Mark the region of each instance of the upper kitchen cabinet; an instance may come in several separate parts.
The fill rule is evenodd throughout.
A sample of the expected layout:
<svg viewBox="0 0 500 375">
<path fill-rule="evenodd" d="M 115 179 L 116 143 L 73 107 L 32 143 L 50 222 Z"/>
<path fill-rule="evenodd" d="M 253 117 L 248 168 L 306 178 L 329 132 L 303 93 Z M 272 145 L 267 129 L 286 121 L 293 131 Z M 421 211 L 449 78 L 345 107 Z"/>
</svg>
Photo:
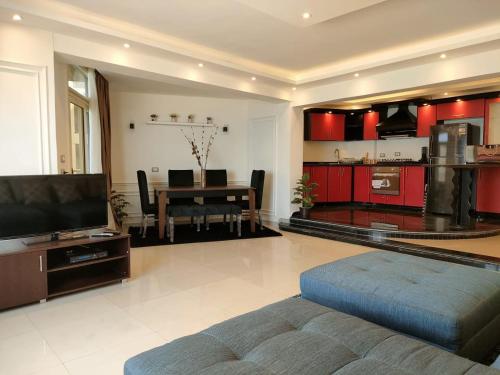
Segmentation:
<svg viewBox="0 0 500 375">
<path fill-rule="evenodd" d="M 377 140 L 378 138 L 377 129 L 376 131 L 376 126 L 379 122 L 379 113 L 374 111 L 370 112 L 368 112 L 364 114 L 363 120 L 364 124 L 363 129 L 363 139 L 366 140 Z"/>
<path fill-rule="evenodd" d="M 500 98 L 493 98 L 485 100 L 485 116 L 484 125 L 485 125 L 484 142 L 486 144 L 500 144 Z"/>
<path fill-rule="evenodd" d="M 306 140 L 317 141 L 341 141 L 345 140 L 345 114 L 329 113 L 316 113 L 310 112 L 305 114 L 305 120 L 306 130 L 305 128 Z M 309 137 L 306 137 L 308 132 Z"/>
<path fill-rule="evenodd" d="M 448 120 L 466 118 L 473 118 L 484 117 L 485 111 L 485 99 L 463 100 L 458 100 L 447 103 L 443 103 L 437 104 L 437 120 Z"/>
<path fill-rule="evenodd" d="M 364 120 L 363 122 L 364 116 L 362 112 L 353 111 L 355 112 L 349 112 L 345 114 L 345 141 L 356 141 L 364 139 Z"/>
<path fill-rule="evenodd" d="M 436 125 L 437 119 L 437 110 L 436 105 L 426 105 L 418 107 L 417 112 L 417 137 L 430 137 L 430 127 Z"/>
</svg>

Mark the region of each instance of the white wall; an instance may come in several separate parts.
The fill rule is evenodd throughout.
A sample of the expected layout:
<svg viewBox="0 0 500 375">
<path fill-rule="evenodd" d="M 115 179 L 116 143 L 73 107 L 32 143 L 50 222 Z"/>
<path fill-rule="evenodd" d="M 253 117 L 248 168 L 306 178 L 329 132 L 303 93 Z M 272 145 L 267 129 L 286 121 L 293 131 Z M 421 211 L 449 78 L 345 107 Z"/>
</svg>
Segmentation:
<svg viewBox="0 0 500 375">
<path fill-rule="evenodd" d="M 0 23 L 0 124 L 2 128 L 2 136 L 0 140 L 0 175 L 13 174 L 28 174 L 57 173 L 57 162 L 54 97 L 54 57 L 51 33 L 35 29 L 27 28 L 15 25 Z"/>
<path fill-rule="evenodd" d="M 71 172 L 71 150 L 70 135 L 69 112 L 68 81 L 68 65 L 64 63 L 56 61 L 54 69 L 55 77 L 55 113 L 56 117 L 57 145 L 58 168 L 61 173 L 64 171 Z"/>
</svg>

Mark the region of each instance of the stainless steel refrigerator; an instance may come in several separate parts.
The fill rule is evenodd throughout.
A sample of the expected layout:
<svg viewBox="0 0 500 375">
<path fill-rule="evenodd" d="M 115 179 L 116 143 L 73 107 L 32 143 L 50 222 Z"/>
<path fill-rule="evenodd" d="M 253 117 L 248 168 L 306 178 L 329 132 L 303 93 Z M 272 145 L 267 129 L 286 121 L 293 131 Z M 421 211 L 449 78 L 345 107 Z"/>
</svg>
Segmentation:
<svg viewBox="0 0 500 375">
<path fill-rule="evenodd" d="M 480 138 L 481 130 L 480 126 L 469 124 L 471 123 L 454 123 L 437 125 L 432 127 L 429 142 L 430 163 L 437 165 L 457 165 L 466 163 L 466 147 L 469 145 L 477 145 L 481 143 Z M 453 200 L 453 180 L 454 172 L 453 168 L 445 167 L 430 167 L 427 197 L 427 212 L 438 214 L 446 214 L 450 215 L 454 212 L 452 206 Z"/>
</svg>

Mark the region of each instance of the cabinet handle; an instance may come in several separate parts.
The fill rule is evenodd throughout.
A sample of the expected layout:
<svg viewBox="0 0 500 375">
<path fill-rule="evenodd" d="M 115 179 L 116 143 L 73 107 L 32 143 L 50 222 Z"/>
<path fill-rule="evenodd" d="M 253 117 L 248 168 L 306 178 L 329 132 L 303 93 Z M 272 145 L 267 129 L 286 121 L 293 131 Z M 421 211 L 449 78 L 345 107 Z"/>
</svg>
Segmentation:
<svg viewBox="0 0 500 375">
<path fill-rule="evenodd" d="M 465 115 L 463 114 L 453 114 L 452 116 L 458 117 L 463 116 Z"/>
<path fill-rule="evenodd" d="M 40 254 L 39 259 L 40 272 L 43 272 L 43 267 L 42 254 L 41 256 Z"/>
</svg>

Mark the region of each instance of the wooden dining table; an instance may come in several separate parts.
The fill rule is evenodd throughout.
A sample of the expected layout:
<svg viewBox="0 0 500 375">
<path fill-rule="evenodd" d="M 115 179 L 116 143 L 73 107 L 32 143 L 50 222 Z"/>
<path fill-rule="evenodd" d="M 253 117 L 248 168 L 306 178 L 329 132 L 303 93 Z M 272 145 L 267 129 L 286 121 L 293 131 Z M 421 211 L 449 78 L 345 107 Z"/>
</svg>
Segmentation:
<svg viewBox="0 0 500 375">
<path fill-rule="evenodd" d="M 203 187 L 199 186 L 189 187 L 159 187 L 154 190 L 158 200 L 159 238 L 164 240 L 165 234 L 166 223 L 167 201 L 168 198 L 185 198 L 233 196 L 248 196 L 249 206 L 249 215 L 251 230 L 251 232 L 255 232 L 255 190 L 253 187 L 244 185 L 229 185 L 225 186 L 217 186 Z"/>
</svg>

